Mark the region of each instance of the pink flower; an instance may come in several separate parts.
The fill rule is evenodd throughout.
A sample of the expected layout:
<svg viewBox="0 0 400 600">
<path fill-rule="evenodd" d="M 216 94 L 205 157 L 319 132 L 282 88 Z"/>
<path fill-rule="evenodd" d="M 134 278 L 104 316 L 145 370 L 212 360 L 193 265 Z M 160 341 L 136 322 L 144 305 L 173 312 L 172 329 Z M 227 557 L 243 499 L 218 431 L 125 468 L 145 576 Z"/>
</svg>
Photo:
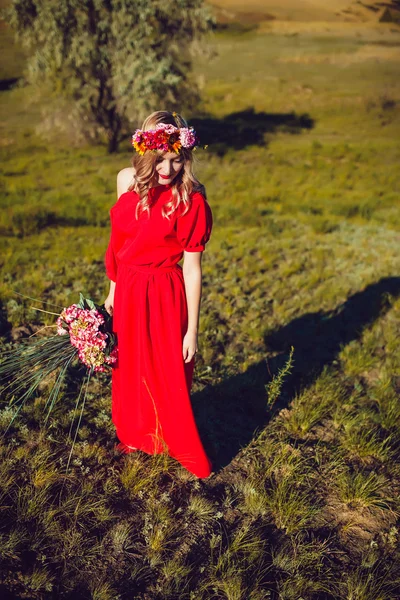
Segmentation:
<svg viewBox="0 0 400 600">
<path fill-rule="evenodd" d="M 111 365 L 116 362 L 116 347 L 112 350 L 109 356 L 104 353 L 107 348 L 109 338 L 108 334 L 100 330 L 101 326 L 106 322 L 103 316 L 97 309 L 83 309 L 76 305 L 71 305 L 63 310 L 57 320 L 57 333 L 60 335 L 65 335 L 69 333 L 71 344 L 77 349 L 79 358 L 87 367 L 91 368 L 95 371 L 106 371 L 104 364 Z"/>
<path fill-rule="evenodd" d="M 160 123 L 156 125 L 156 130 L 164 130 L 166 133 L 170 135 L 170 134 L 177 133 L 179 130 L 174 126 L 170 124 L 169 124 Z"/>
<path fill-rule="evenodd" d="M 193 128 L 183 128 L 181 129 L 180 130 L 180 138 L 182 146 L 186 148 L 190 148 L 193 147 L 196 143 L 196 136 L 194 131 Z"/>
</svg>

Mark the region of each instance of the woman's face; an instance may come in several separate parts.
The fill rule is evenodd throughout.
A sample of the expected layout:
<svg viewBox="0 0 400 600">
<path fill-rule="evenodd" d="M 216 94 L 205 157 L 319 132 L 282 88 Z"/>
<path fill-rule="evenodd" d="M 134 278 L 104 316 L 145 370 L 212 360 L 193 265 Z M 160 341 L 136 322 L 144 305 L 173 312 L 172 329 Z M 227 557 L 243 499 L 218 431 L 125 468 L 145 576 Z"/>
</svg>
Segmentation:
<svg viewBox="0 0 400 600">
<path fill-rule="evenodd" d="M 182 169 L 184 164 L 184 159 L 182 155 L 174 152 L 160 152 L 156 162 L 155 168 L 158 179 L 158 184 L 164 185 L 172 183 L 175 178 Z"/>
</svg>

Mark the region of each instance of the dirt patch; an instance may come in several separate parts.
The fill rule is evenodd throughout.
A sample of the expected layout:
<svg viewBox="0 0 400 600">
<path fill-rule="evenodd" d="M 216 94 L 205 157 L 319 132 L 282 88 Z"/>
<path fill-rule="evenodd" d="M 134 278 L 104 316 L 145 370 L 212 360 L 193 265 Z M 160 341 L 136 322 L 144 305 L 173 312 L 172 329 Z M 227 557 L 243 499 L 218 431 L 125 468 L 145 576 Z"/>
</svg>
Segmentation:
<svg viewBox="0 0 400 600">
<path fill-rule="evenodd" d="M 377 509 L 363 508 L 356 509 L 350 507 L 333 496 L 329 496 L 325 499 L 326 503 L 321 512 L 320 517 L 332 526 L 335 527 L 342 542 L 348 548 L 350 552 L 361 552 L 376 538 L 383 532 L 389 532 L 390 528 L 396 523 L 396 517 L 394 513 Z"/>
</svg>

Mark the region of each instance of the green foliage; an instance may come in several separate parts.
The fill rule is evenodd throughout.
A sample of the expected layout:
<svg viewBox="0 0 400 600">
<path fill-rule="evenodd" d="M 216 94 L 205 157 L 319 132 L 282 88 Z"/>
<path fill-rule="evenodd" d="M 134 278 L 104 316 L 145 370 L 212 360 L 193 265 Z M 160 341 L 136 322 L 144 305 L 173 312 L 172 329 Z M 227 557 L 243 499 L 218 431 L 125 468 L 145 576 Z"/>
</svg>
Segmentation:
<svg viewBox="0 0 400 600">
<path fill-rule="evenodd" d="M 148 112 L 158 109 L 161 101 L 166 108 L 193 108 L 199 99 L 195 84 L 189 77 L 191 62 L 190 47 L 211 25 L 212 19 L 201 0 L 182 0 L 171 9 L 168 3 L 157 0 L 106 2 L 95 0 L 80 2 L 69 0 L 61 4 L 55 0 L 14 0 L 5 12 L 8 22 L 18 35 L 17 39 L 28 52 L 29 58 L 26 77 L 29 82 L 41 85 L 48 82 L 52 91 L 73 101 L 73 117 L 76 127 L 77 117 L 84 126 L 90 119 L 92 135 L 106 134 L 109 152 L 116 152 L 119 143 L 129 132 L 129 122 L 141 120 Z"/>
<path fill-rule="evenodd" d="M 294 348 L 292 347 L 287 361 L 284 367 L 280 369 L 277 375 L 266 385 L 267 397 L 267 403 L 269 407 L 273 406 L 273 405 L 279 396 L 280 395 L 285 376 L 290 373 L 292 367 L 293 357 Z"/>
</svg>

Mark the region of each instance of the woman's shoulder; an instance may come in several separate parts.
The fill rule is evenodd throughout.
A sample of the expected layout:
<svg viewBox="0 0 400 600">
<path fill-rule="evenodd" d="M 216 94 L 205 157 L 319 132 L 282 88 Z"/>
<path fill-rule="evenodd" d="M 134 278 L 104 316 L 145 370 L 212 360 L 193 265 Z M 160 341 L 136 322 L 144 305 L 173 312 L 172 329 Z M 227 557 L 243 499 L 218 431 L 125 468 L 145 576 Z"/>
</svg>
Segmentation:
<svg viewBox="0 0 400 600">
<path fill-rule="evenodd" d="M 193 184 L 191 195 L 200 195 L 206 198 L 206 190 L 204 185 L 197 181 L 197 183 L 195 184 Z"/>
<path fill-rule="evenodd" d="M 205 188 L 204 186 L 200 184 L 194 188 L 193 189 L 189 196 L 192 204 L 200 204 L 204 203 L 208 204 L 208 202 Z"/>
<path fill-rule="evenodd" d="M 189 211 L 190 212 L 198 213 L 200 210 L 200 213 L 207 215 L 207 218 L 212 220 L 212 209 L 209 203 L 205 190 L 204 186 L 201 186 L 201 188 L 195 189 L 190 195 L 190 203 L 191 205 Z"/>
<path fill-rule="evenodd" d="M 135 175 L 135 171 L 133 167 L 125 168 L 118 172 L 117 179 L 117 191 L 118 199 L 123 193 L 127 192 L 129 187 L 134 183 Z"/>
<path fill-rule="evenodd" d="M 126 199 L 126 194 L 131 194 L 135 192 L 130 192 L 128 188 L 131 186 L 134 181 L 135 171 L 133 168 L 125 168 L 118 172 L 117 177 L 117 202 L 113 205 L 112 210 L 118 205 L 123 204 Z"/>
<path fill-rule="evenodd" d="M 138 194 L 134 191 L 125 191 L 120 195 L 114 205 L 113 205 L 110 210 L 113 215 L 120 214 L 124 214 L 127 208 L 129 212 L 133 206 L 135 206 L 139 199 Z"/>
<path fill-rule="evenodd" d="M 182 202 L 182 209 L 179 214 L 179 216 L 186 216 L 187 220 L 197 216 L 200 214 L 206 216 L 207 220 L 212 220 L 212 210 L 210 206 L 206 195 L 204 186 L 199 186 L 201 187 L 194 188 L 189 195 L 189 206 L 185 206 Z"/>
</svg>

